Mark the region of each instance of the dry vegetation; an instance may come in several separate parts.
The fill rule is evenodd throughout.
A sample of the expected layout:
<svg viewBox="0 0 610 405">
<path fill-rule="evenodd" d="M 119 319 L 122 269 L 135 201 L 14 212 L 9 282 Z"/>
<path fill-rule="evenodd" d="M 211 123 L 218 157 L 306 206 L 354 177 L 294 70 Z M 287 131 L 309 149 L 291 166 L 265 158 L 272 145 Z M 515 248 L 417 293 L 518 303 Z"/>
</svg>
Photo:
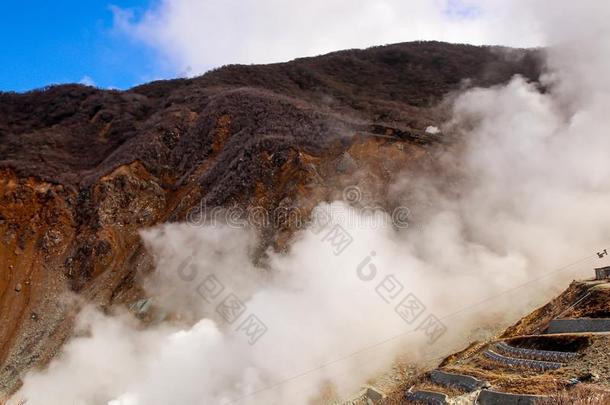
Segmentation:
<svg viewBox="0 0 610 405">
<path fill-rule="evenodd" d="M 580 385 L 573 388 L 551 396 L 545 399 L 537 401 L 535 405 L 606 405 L 610 404 L 610 392 L 593 385 Z"/>
</svg>

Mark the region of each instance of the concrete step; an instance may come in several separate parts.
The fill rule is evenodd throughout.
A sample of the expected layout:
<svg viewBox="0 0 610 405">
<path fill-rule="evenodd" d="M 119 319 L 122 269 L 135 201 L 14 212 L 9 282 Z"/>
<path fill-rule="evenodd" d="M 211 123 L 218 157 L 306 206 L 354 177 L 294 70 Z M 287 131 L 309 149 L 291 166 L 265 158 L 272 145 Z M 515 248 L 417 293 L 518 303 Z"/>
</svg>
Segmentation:
<svg viewBox="0 0 610 405">
<path fill-rule="evenodd" d="M 547 329 L 544 333 L 547 334 L 572 333 L 588 333 L 610 332 L 610 319 L 606 318 L 579 318 L 577 319 L 556 319 L 551 321 Z"/>
<path fill-rule="evenodd" d="M 477 379 L 471 376 L 451 373 L 446 372 L 439 370 L 434 370 L 429 373 L 429 378 L 435 383 L 447 387 L 452 387 L 459 388 L 467 392 L 471 392 L 482 388 L 489 387 L 488 383 Z"/>
<path fill-rule="evenodd" d="M 538 401 L 544 398 L 544 396 L 517 394 L 504 393 L 490 390 L 482 390 L 479 394 L 476 401 L 476 405 L 534 405 Z"/>
<path fill-rule="evenodd" d="M 443 405 L 448 404 L 448 395 L 441 393 L 432 391 L 420 390 L 415 391 L 406 393 L 405 398 L 408 401 L 430 405 Z"/>
<path fill-rule="evenodd" d="M 505 342 L 499 342 L 494 345 L 493 351 L 502 355 L 509 357 L 525 359 L 551 362 L 566 363 L 578 356 L 577 353 L 541 350 L 533 349 L 528 349 L 511 346 Z"/>
<path fill-rule="evenodd" d="M 561 368 L 563 365 L 563 363 L 553 362 L 534 360 L 525 359 L 521 358 L 509 357 L 499 354 L 491 350 L 487 350 L 482 354 L 489 359 L 507 366 L 514 367 L 526 368 L 540 371 L 555 370 Z"/>
</svg>

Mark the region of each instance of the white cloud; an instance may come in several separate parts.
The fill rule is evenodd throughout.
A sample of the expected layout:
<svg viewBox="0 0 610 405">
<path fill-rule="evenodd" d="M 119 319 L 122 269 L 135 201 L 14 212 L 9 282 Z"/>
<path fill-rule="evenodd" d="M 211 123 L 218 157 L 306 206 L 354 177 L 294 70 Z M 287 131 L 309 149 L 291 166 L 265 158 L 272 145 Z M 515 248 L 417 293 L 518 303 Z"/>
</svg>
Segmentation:
<svg viewBox="0 0 610 405">
<path fill-rule="evenodd" d="M 524 15 L 514 15 L 509 0 L 382 0 L 378 1 L 356 0 L 312 0 L 305 2 L 274 0 L 163 0 L 138 18 L 129 10 L 114 8 L 115 26 L 129 36 L 158 50 L 178 72 L 200 73 L 213 67 L 231 63 L 265 63 L 285 61 L 298 57 L 316 55 L 343 49 L 364 47 L 416 40 L 436 40 L 477 44 L 502 44 L 514 46 L 530 46 L 540 44 L 540 38 L 531 19 Z"/>
</svg>

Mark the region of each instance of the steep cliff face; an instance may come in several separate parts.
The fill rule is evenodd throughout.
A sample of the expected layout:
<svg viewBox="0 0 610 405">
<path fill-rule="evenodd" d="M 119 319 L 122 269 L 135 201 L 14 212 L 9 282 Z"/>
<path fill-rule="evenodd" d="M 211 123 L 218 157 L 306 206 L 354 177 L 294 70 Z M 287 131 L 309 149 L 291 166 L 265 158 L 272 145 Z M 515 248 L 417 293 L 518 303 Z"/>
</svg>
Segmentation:
<svg viewBox="0 0 610 405">
<path fill-rule="evenodd" d="M 463 86 L 500 84 L 519 73 L 535 81 L 540 71 L 539 52 L 433 43 L 408 43 L 362 50 L 352 50 L 280 64 L 261 66 L 227 66 L 197 78 L 155 82 L 120 93 L 76 85 L 59 86 L 23 94 L 0 94 L 0 393 L 10 392 L 18 385 L 21 372 L 50 360 L 70 333 L 76 302 L 82 299 L 105 307 L 132 303 L 141 297 L 137 279 L 151 269 L 152 262 L 141 245 L 138 230 L 160 223 L 184 220 L 193 206 L 256 206 L 276 213 L 278 207 L 296 207 L 306 215 L 317 203 L 337 198 L 345 186 L 356 183 L 370 191 L 376 202 L 391 207 L 386 187 L 406 172 L 434 168 L 436 151 L 445 149 L 451 141 L 425 130 L 445 118 L 440 100 Z M 280 250 L 288 244 L 293 224 L 276 217 L 260 228 L 266 243 Z"/>
</svg>

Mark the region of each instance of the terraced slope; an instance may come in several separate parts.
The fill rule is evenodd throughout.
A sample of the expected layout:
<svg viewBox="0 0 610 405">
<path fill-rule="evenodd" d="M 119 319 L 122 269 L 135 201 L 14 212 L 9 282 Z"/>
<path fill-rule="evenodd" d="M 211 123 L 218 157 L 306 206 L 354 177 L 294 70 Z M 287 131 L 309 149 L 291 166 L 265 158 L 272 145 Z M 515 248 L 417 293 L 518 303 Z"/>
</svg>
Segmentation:
<svg viewBox="0 0 610 405">
<path fill-rule="evenodd" d="M 591 398 L 610 395 L 610 329 L 605 318 L 590 318 L 591 314 L 604 315 L 610 308 L 610 281 L 574 282 L 563 294 L 548 304 L 522 319 L 494 341 L 475 343 L 471 349 L 451 356 L 444 361 L 439 368 L 417 378 L 403 395 L 405 403 L 440 404 L 445 403 L 474 404 L 539 404 L 547 399 L 551 404 L 554 396 L 563 393 L 569 398 L 572 391 L 574 398 L 581 397 L 583 392 L 589 392 Z"/>
</svg>

